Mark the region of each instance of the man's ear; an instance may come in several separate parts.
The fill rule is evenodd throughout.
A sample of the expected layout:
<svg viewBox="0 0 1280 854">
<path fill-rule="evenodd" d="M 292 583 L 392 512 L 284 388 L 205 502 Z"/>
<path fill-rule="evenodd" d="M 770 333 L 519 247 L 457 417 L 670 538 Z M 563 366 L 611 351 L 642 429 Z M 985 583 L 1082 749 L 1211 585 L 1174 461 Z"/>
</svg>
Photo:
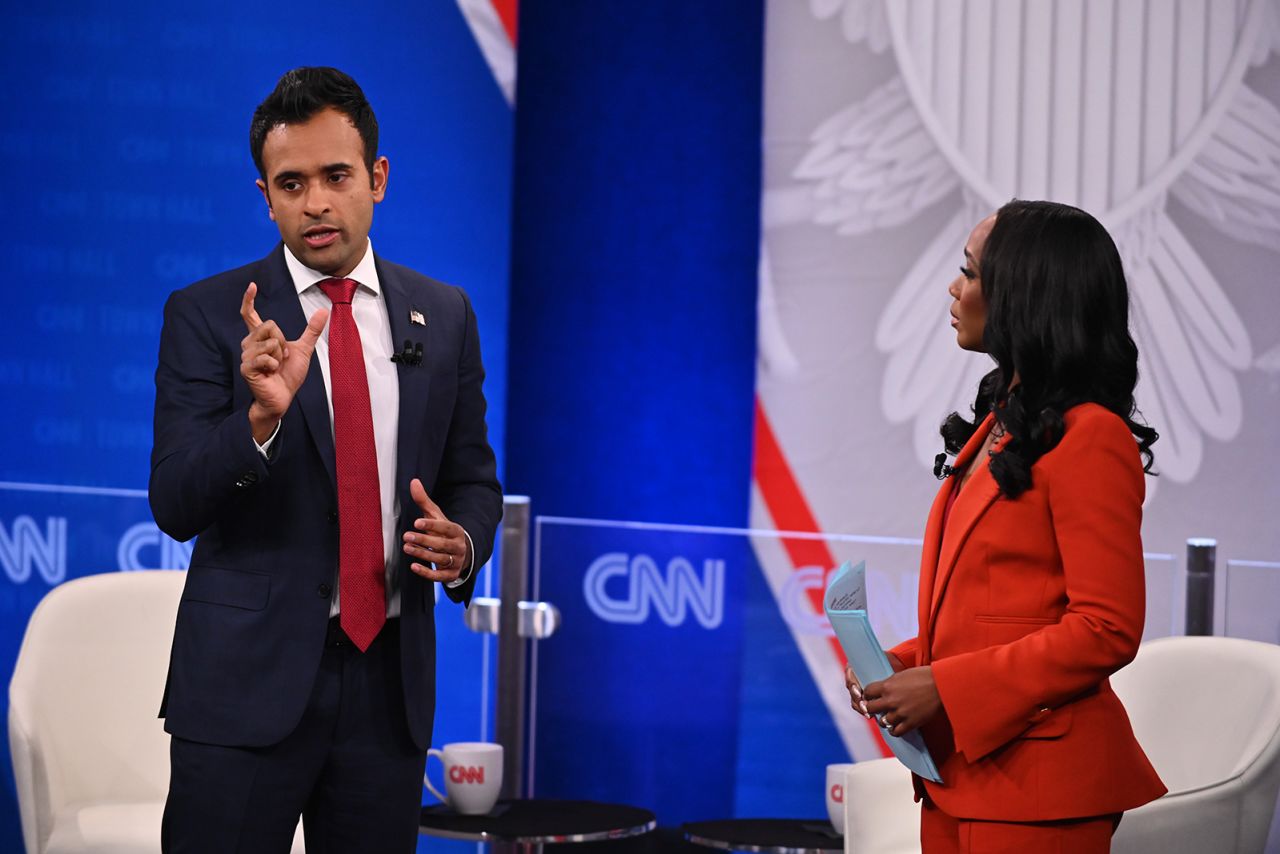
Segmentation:
<svg viewBox="0 0 1280 854">
<path fill-rule="evenodd" d="M 389 160 L 383 155 L 375 160 L 371 174 L 371 184 L 372 196 L 375 203 L 379 203 L 384 199 L 386 190 L 389 171 Z"/>
<path fill-rule="evenodd" d="M 274 211 L 271 202 L 267 186 L 263 180 L 258 179 L 254 182 L 262 194 L 267 206 L 269 218 L 274 222 L 275 218 Z"/>
</svg>

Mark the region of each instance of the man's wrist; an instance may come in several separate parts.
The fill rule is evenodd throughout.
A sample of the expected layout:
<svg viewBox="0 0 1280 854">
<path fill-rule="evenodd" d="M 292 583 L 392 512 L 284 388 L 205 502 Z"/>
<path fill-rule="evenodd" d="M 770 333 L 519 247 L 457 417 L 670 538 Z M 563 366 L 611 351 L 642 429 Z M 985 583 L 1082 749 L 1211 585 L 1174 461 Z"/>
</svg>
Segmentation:
<svg viewBox="0 0 1280 854">
<path fill-rule="evenodd" d="M 474 571 L 474 546 L 470 536 L 464 528 L 463 532 L 468 544 L 467 553 L 464 559 L 464 566 L 457 579 L 446 584 L 447 587 L 454 588 L 463 586 L 470 578 Z"/>
<path fill-rule="evenodd" d="M 258 402 L 254 400 L 249 407 L 248 416 L 254 441 L 261 447 L 272 437 L 281 420 L 278 416 L 268 414 Z"/>
</svg>

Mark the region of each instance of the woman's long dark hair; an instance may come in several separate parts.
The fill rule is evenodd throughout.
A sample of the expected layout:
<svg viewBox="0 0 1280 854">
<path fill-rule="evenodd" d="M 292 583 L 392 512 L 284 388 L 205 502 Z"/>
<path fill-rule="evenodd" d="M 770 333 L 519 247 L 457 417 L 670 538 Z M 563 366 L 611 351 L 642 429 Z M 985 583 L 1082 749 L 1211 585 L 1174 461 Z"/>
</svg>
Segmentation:
<svg viewBox="0 0 1280 854">
<path fill-rule="evenodd" d="M 1111 237 L 1097 220 L 1078 208 L 1052 202 L 1013 200 L 999 209 L 977 266 L 987 310 L 982 343 L 997 366 L 980 381 L 972 423 L 954 411 L 940 428 L 948 454 L 957 454 L 989 412 L 994 411 L 997 423 L 1010 436 L 1000 452 L 991 457 L 990 470 L 1003 495 L 1014 499 L 1031 486 L 1031 466 L 1061 440 L 1064 430 L 1063 413 L 1079 403 L 1094 402 L 1122 417 L 1137 440 L 1146 472 L 1150 473 L 1154 460 L 1150 448 L 1159 436 L 1153 428 L 1134 420 L 1138 350 L 1128 330 L 1129 294 L 1120 256 Z M 1019 384 L 1009 389 L 1016 372 Z"/>
</svg>

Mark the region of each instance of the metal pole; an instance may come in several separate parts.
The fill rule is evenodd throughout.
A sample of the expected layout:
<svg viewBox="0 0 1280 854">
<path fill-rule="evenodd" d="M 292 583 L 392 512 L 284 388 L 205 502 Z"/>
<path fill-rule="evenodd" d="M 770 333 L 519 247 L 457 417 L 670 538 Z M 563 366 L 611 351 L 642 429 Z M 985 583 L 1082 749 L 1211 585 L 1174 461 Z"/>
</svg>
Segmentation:
<svg viewBox="0 0 1280 854">
<path fill-rule="evenodd" d="M 1214 634 L 1214 597 L 1216 558 L 1216 539 L 1192 538 L 1187 541 L 1186 619 L 1185 634 L 1189 636 L 1198 635 L 1210 636 Z"/>
<path fill-rule="evenodd" d="M 516 604 L 527 599 L 531 510 L 529 496 L 504 496 L 504 510 L 500 572 L 500 598 L 504 606 L 500 608 L 499 617 L 495 737 L 504 748 L 503 786 L 500 796 L 505 799 L 521 798 L 524 793 L 526 729 L 527 641 L 519 631 L 520 612 Z"/>
</svg>

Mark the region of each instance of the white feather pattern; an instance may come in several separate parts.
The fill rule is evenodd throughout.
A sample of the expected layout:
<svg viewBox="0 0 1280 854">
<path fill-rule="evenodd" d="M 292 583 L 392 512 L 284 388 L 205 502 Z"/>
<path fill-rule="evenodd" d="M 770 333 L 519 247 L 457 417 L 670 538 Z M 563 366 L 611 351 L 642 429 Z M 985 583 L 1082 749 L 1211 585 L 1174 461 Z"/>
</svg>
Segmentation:
<svg viewBox="0 0 1280 854">
<path fill-rule="evenodd" d="M 1250 366 L 1252 349 L 1246 328 L 1215 278 L 1167 215 L 1160 211 L 1151 221 L 1156 230 L 1147 261 L 1128 272 L 1133 309 L 1132 328 L 1140 350 L 1138 404 L 1162 437 L 1159 447 L 1160 471 L 1176 482 L 1189 482 L 1199 468 L 1204 434 L 1224 442 L 1235 437 L 1242 425 L 1243 409 L 1236 372 Z"/>
<path fill-rule="evenodd" d="M 881 316 L 876 332 L 876 346 L 888 355 L 881 390 L 881 408 L 892 424 L 913 419 L 913 443 L 918 459 L 929 465 L 941 447 L 938 428 L 945 415 L 954 410 L 967 414 L 975 394 L 977 381 L 991 366 L 988 358 L 959 351 L 954 334 L 948 327 L 948 307 L 951 301 L 946 289 L 960 263 L 964 237 L 984 213 L 979 201 L 966 198 L 965 203 L 938 233 L 904 277 Z"/>
<path fill-rule="evenodd" d="M 1189 482 L 1198 470 L 1203 450 L 1203 437 L 1190 414 L 1180 400 L 1177 381 L 1167 363 L 1160 357 L 1157 343 L 1166 332 L 1153 332 L 1151 323 L 1137 305 L 1137 297 L 1131 323 L 1132 334 L 1139 349 L 1139 381 L 1135 396 L 1144 421 L 1159 431 L 1160 438 L 1154 449 L 1157 456 L 1156 471 L 1176 482 Z M 1129 277 L 1135 293 L 1145 289 L 1139 280 L 1154 273 L 1144 271 Z"/>
<path fill-rule="evenodd" d="M 1177 308 L 1179 327 L 1188 331 L 1201 347 L 1207 350 L 1206 356 L 1237 370 L 1246 370 L 1252 361 L 1252 348 L 1249 334 L 1241 318 L 1214 275 L 1178 228 L 1164 212 L 1160 211 L 1155 220 L 1156 236 L 1149 261 L 1168 292 L 1170 302 Z"/>
<path fill-rule="evenodd" d="M 856 44 L 864 41 L 873 52 L 882 53 L 891 46 L 891 38 L 884 0 L 810 0 L 810 8 L 816 19 L 825 20 L 838 17 L 843 35 L 851 43 Z"/>
<path fill-rule="evenodd" d="M 1275 105 L 1243 85 L 1216 131 L 1187 169 L 1169 189 L 1172 194 L 1228 236 L 1274 248 L 1280 240 L 1280 112 Z"/>
<path fill-rule="evenodd" d="M 843 110 L 822 123 L 811 136 L 812 147 L 792 173 L 797 180 L 814 184 L 814 222 L 834 227 L 842 234 L 860 234 L 905 223 L 958 186 L 959 179 L 931 140 L 909 98 L 901 78 L 895 78 L 858 103 Z"/>
</svg>

